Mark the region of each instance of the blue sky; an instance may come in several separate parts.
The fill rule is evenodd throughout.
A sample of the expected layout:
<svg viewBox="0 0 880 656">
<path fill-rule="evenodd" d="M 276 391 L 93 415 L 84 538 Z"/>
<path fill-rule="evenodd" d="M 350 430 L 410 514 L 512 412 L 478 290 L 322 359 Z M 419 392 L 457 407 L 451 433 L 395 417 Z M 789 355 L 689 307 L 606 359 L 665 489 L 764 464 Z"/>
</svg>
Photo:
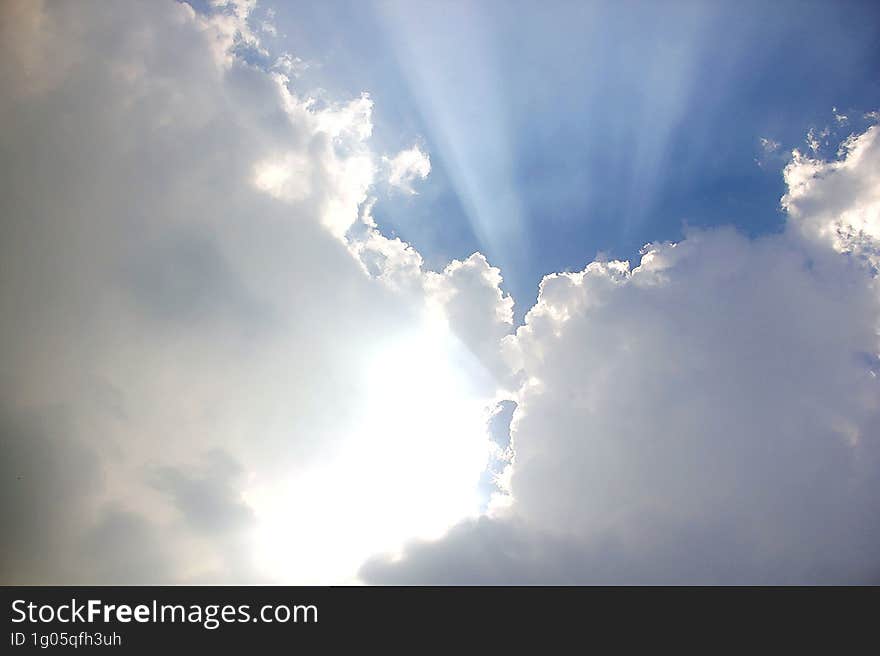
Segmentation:
<svg viewBox="0 0 880 656">
<path fill-rule="evenodd" d="M 864 126 L 861 115 L 880 106 L 880 9 L 873 3 L 739 2 L 582 3 L 578 2 L 382 3 L 333 1 L 318 3 L 276 3 L 275 18 L 281 44 L 310 64 L 301 81 L 337 97 L 368 91 L 374 100 L 375 143 L 391 153 L 418 140 L 431 156 L 432 172 L 415 197 L 399 194 L 381 198 L 373 213 L 382 228 L 414 244 L 432 268 L 479 250 L 504 271 L 506 289 L 515 296 L 517 319 L 533 304 L 540 278 L 548 272 L 581 268 L 599 252 L 633 260 L 644 242 L 681 238 L 684 226 L 734 225 L 751 236 L 781 229 L 783 219 L 777 207 L 784 188 L 781 172 L 791 147 L 804 149 L 807 130 L 832 128 L 829 145 Z M 766 154 L 761 147 L 761 137 L 779 143 L 778 152 Z M 835 120 L 831 107 L 850 119 L 844 125 Z"/>
</svg>

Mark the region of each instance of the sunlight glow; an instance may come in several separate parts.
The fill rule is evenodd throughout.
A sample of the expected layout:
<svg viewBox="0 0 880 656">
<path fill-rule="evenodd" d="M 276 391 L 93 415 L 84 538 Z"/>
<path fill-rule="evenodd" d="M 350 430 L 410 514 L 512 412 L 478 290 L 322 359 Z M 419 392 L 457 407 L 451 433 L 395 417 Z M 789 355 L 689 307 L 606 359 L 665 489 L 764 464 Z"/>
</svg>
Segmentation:
<svg viewBox="0 0 880 656">
<path fill-rule="evenodd" d="M 359 430 L 346 441 L 345 446 L 319 466 L 285 480 L 256 486 L 246 495 L 258 518 L 257 547 L 259 566 L 283 579 L 307 583 L 352 582 L 364 559 L 376 553 L 398 553 L 407 540 L 438 538 L 458 520 L 479 514 L 480 500 L 477 485 L 489 459 L 490 443 L 487 428 L 487 403 L 473 392 L 461 362 L 469 357 L 438 319 L 426 319 L 419 330 L 389 343 L 374 356 L 366 374 L 369 402 L 359 421 Z"/>
</svg>

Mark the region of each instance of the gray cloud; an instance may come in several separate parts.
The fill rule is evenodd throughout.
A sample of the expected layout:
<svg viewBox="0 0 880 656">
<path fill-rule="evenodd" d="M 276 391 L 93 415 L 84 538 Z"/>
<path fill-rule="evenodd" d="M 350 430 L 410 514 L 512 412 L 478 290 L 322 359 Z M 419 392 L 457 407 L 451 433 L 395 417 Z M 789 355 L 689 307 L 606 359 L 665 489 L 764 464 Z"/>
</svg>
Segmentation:
<svg viewBox="0 0 880 656">
<path fill-rule="evenodd" d="M 240 465 L 220 450 L 207 454 L 207 462 L 201 471 L 191 472 L 175 467 L 161 467 L 154 473 L 153 485 L 170 496 L 186 525 L 208 534 L 223 533 L 228 530 L 244 527 L 253 520 L 252 511 L 239 498 L 238 484 L 241 473 Z"/>
<path fill-rule="evenodd" d="M 78 544 L 78 549 L 64 556 L 68 562 L 77 563 L 82 568 L 68 579 L 80 585 L 92 584 L 96 581 L 106 584 L 144 585 L 170 584 L 175 582 L 174 559 L 167 544 L 163 544 L 157 525 L 153 525 L 144 517 L 136 513 L 109 507 L 87 531 Z M 51 583 L 57 580 L 57 573 L 47 580 Z"/>
<path fill-rule="evenodd" d="M 0 579 L 11 584 L 29 582 L 48 583 L 60 576 L 72 576 L 75 565 L 67 560 L 67 551 L 75 542 L 79 529 L 76 517 L 67 512 L 71 506 L 82 508 L 100 485 L 100 468 L 98 456 L 94 451 L 70 438 L 70 420 L 62 409 L 45 409 L 38 414 L 15 412 L 4 406 L 0 410 L 0 450 L 4 454 L 0 466 L 0 525 L 2 525 Z"/>
</svg>

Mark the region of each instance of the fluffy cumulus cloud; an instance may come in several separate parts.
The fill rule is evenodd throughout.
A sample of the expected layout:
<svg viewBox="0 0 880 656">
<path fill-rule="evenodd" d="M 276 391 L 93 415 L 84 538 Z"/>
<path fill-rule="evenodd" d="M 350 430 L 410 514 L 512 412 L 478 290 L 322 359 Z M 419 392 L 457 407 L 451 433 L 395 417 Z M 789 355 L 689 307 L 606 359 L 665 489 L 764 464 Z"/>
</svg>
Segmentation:
<svg viewBox="0 0 880 656">
<path fill-rule="evenodd" d="M 490 372 L 459 336 L 440 303 L 435 301 L 419 256 L 407 244 L 384 237 L 369 220 L 370 190 L 381 166 L 369 147 L 372 102 L 366 94 L 333 104 L 312 99 L 280 68 L 252 64 L 264 50 L 250 23 L 252 2 L 219 2 L 203 14 L 180 2 L 44 3 L 25 1 L 3 3 L 0 113 L 3 169 L 0 192 L 3 231 L 0 305 L 3 581 L 8 583 L 129 582 L 351 581 L 363 559 L 415 536 L 433 537 L 480 508 L 478 485 L 492 450 L 486 424 L 495 404 Z"/>
<path fill-rule="evenodd" d="M 785 233 L 751 240 L 728 229 L 692 232 L 682 242 L 648 244 L 636 269 L 617 261 L 593 261 L 583 271 L 545 276 L 538 301 L 514 336 L 504 338 L 504 352 L 521 377 L 511 429 L 514 460 L 508 476 L 511 503 L 478 520 L 464 521 L 439 542 L 416 542 L 394 561 L 375 556 L 361 571 L 372 582 L 593 583 L 738 583 L 867 582 L 880 580 L 880 380 L 880 297 L 876 269 L 880 144 L 874 127 L 846 142 L 838 161 L 823 162 L 795 154 L 785 174 L 789 189 L 782 203 L 789 216 Z"/>
<path fill-rule="evenodd" d="M 429 175 L 431 168 L 430 159 L 427 153 L 423 152 L 417 144 L 411 148 L 400 152 L 391 158 L 385 157 L 384 161 L 388 170 L 388 182 L 391 186 L 399 189 L 408 194 L 417 193 L 413 187 L 414 182 L 419 179 L 424 180 Z"/>
<path fill-rule="evenodd" d="M 788 191 L 781 202 L 791 218 L 791 223 L 809 239 L 820 242 L 829 242 L 839 252 L 853 254 L 868 261 L 877 269 L 880 265 L 880 253 L 877 248 L 880 243 L 880 159 L 877 155 L 878 126 L 872 126 L 862 135 L 853 134 L 840 145 L 837 161 L 827 161 L 809 158 L 795 149 L 791 162 L 784 170 Z"/>
<path fill-rule="evenodd" d="M 834 162 L 796 154 L 786 169 L 785 233 L 750 240 L 730 230 L 692 232 L 682 242 L 648 244 L 638 266 L 610 260 L 544 278 L 537 303 L 514 332 L 512 299 L 501 291 L 501 273 L 479 254 L 430 272 L 413 246 L 383 234 L 371 216 L 376 186 L 388 182 L 407 191 L 430 171 L 428 156 L 417 147 L 384 160 L 370 146 L 372 101 L 367 94 L 330 103 L 309 97 L 290 68 L 256 61 L 298 61 L 289 53 L 269 53 L 260 38 L 272 30 L 252 19 L 254 2 L 215 2 L 204 14 L 177 2 L 44 3 L 4 2 L 0 44 L 1 181 L 0 394 L 2 580 L 6 583 L 336 582 L 360 579 L 370 582 L 864 582 L 880 577 L 880 405 L 877 268 L 880 147 L 876 127 L 847 141 Z"/>
</svg>

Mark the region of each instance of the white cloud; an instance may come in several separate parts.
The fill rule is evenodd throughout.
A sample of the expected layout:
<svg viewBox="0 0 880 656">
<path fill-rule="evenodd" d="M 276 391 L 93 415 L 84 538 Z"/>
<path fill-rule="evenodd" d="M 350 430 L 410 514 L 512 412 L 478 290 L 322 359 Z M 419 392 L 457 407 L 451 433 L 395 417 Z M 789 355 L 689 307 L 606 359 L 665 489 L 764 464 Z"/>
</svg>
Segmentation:
<svg viewBox="0 0 880 656">
<path fill-rule="evenodd" d="M 416 145 L 409 149 L 401 151 L 391 158 L 385 157 L 384 161 L 388 169 L 388 182 L 391 186 L 399 189 L 409 194 L 416 194 L 412 184 L 418 179 L 425 180 L 431 171 L 430 157 L 421 150 L 420 146 Z"/>
<path fill-rule="evenodd" d="M 806 236 L 821 243 L 830 243 L 838 252 L 853 253 L 865 257 L 877 266 L 880 262 L 878 247 L 880 243 L 880 143 L 877 126 L 872 126 L 860 135 L 853 135 L 842 144 L 839 152 L 841 159 L 829 161 L 808 158 L 796 150 L 784 173 L 788 191 L 781 202 L 788 213 L 791 225 Z"/>
<path fill-rule="evenodd" d="M 300 58 L 288 53 L 284 53 L 277 57 L 273 65 L 273 69 L 283 73 L 290 77 L 298 77 L 310 67 L 309 63 Z"/>
<path fill-rule="evenodd" d="M 548 275 L 524 324 L 512 334 L 512 299 L 503 293 L 501 275 L 480 253 L 431 273 L 410 244 L 383 236 L 369 214 L 379 169 L 370 146 L 372 100 L 365 94 L 347 102 L 321 103 L 302 92 L 280 64 L 272 74 L 242 61 L 240 50 L 264 48 L 250 27 L 251 2 L 218 3 L 223 10 L 205 17 L 182 4 L 5 3 L 0 64 L 0 150 L 11 163 L 0 181 L 3 275 L 0 279 L 0 438 L 4 455 L 0 511 L 5 583 L 346 581 L 370 553 L 397 552 L 408 538 L 433 538 L 480 508 L 479 477 L 492 459 L 502 461 L 501 488 L 510 495 L 492 505 L 490 517 L 462 521 L 444 539 L 411 547 L 398 562 L 372 559 L 362 571 L 368 580 L 444 581 L 867 581 L 877 577 L 880 410 L 877 283 L 878 147 L 876 127 L 848 142 L 836 163 L 796 155 L 786 171 L 788 226 L 783 234 L 749 240 L 729 230 L 694 232 L 679 244 L 649 244 L 635 270 L 623 262 L 595 261 L 580 272 Z M 511 425 L 512 447 L 500 456 L 485 430 L 501 387 L 518 403 Z M 406 189 L 430 170 L 429 158 L 416 146 L 388 160 L 390 184 Z"/>
<path fill-rule="evenodd" d="M 440 541 L 415 543 L 394 563 L 377 556 L 366 564 L 361 575 L 372 582 L 613 583 L 707 582 L 739 583 L 870 582 L 880 576 L 880 526 L 876 521 L 880 484 L 880 343 L 880 296 L 871 264 L 847 253 L 876 251 L 880 150 L 874 127 L 848 144 L 844 160 L 826 163 L 796 155 L 785 174 L 789 189 L 783 202 L 789 217 L 786 233 L 751 240 L 728 229 L 691 232 L 681 243 L 650 243 L 633 271 L 626 262 L 594 262 L 578 273 L 553 274 L 544 279 L 537 304 L 505 345 L 522 378 L 511 428 L 514 455 L 509 484 L 512 503 L 481 520 L 463 522 Z"/>
<path fill-rule="evenodd" d="M 430 300 L 443 314 L 454 333 L 483 364 L 487 372 L 491 374 L 493 383 L 507 386 L 511 381 L 509 369 L 503 358 L 501 340 L 513 331 L 513 299 L 501 290 L 502 279 L 500 269 L 491 266 L 482 254 L 476 253 L 463 261 L 454 261 L 447 266 L 442 273 L 428 273 L 426 283 Z"/>
<path fill-rule="evenodd" d="M 347 102 L 320 103 L 298 89 L 282 71 L 266 72 L 241 60 L 241 47 L 262 48 L 249 26 L 251 3 L 222 3 L 222 12 L 205 16 L 177 3 L 136 2 L 101 5 L 69 3 L 4 5 L 3 30 L 28 37 L 4 42 L 0 111 L 2 150 L 9 173 L 0 180 L 0 209 L 6 237 L 2 242 L 0 421 L 4 464 L 2 517 L 5 582 L 231 582 L 260 580 L 310 582 L 351 580 L 364 557 L 416 535 L 433 536 L 480 508 L 477 486 L 491 449 L 485 424 L 495 400 L 485 396 L 481 362 L 453 335 L 426 295 L 421 259 L 410 246 L 385 237 L 362 220 L 377 170 L 369 144 L 372 102 L 366 94 Z M 407 272 L 413 284 L 394 287 L 395 271 Z M 368 250 L 384 255 L 368 267 Z"/>
<path fill-rule="evenodd" d="M 818 131 L 814 128 L 810 128 L 808 132 L 805 140 L 814 156 L 819 154 L 820 149 L 824 146 L 830 145 L 829 144 L 828 138 L 830 134 L 830 130 L 827 126 L 820 131 Z"/>
<path fill-rule="evenodd" d="M 760 142 L 761 146 L 765 153 L 770 153 L 774 152 L 778 150 L 780 146 L 779 142 L 769 138 L 761 137 Z"/>
</svg>

